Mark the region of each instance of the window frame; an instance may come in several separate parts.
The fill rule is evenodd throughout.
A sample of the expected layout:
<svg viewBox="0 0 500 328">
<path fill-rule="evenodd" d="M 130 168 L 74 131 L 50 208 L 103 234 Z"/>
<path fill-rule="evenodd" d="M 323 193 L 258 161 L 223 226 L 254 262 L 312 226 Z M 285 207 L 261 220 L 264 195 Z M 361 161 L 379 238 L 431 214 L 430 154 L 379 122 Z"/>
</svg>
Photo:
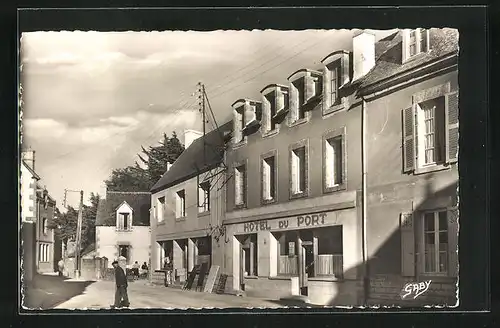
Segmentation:
<svg viewBox="0 0 500 328">
<path fill-rule="evenodd" d="M 261 205 L 266 205 L 276 203 L 278 200 L 278 172 L 279 168 L 278 163 L 278 152 L 276 148 L 265 153 L 260 155 L 260 193 Z M 274 182 L 272 187 L 274 188 L 274 194 L 272 198 L 268 199 L 264 199 L 264 161 L 274 156 L 274 169 L 273 167 L 274 175 Z M 271 188 L 271 185 L 268 187 Z"/>
<path fill-rule="evenodd" d="M 211 189 L 211 184 L 209 180 L 199 182 L 197 187 L 198 191 L 198 215 L 202 215 L 205 214 L 210 213 L 210 203 L 211 199 L 210 195 Z M 200 188 L 203 192 L 204 197 L 202 206 L 200 206 Z"/>
<path fill-rule="evenodd" d="M 186 190 L 184 189 L 180 189 L 175 192 L 176 200 L 175 198 L 176 204 L 175 213 L 175 217 L 177 220 L 181 220 L 185 218 L 186 218 Z M 181 213 L 177 213 L 178 207 L 180 206 L 181 210 Z M 180 205 L 176 202 L 181 202 Z"/>
<path fill-rule="evenodd" d="M 242 209 L 247 207 L 248 195 L 248 160 L 241 160 L 243 161 L 235 162 L 233 164 L 233 201 L 234 209 Z M 236 175 L 236 170 L 241 167 L 245 167 L 245 175 L 243 181 L 243 186 L 241 186 L 241 187 L 243 191 L 243 195 L 241 203 L 237 203 L 236 200 L 236 182 L 237 184 Z"/>
<path fill-rule="evenodd" d="M 339 95 L 342 77 L 342 58 L 339 58 L 325 65 L 328 72 L 328 82 L 330 85 L 330 90 L 329 95 L 323 95 L 329 99 L 327 100 L 329 107 L 334 107 L 340 105 L 342 102 L 342 97 Z M 333 80 L 332 74 L 336 70 L 336 82 L 337 86 L 336 91 L 336 98 L 334 102 L 330 96 L 334 93 L 331 87 L 331 84 Z"/>
<path fill-rule="evenodd" d="M 307 197 L 309 196 L 310 188 L 310 174 L 309 151 L 310 153 L 309 146 L 309 139 L 304 139 L 290 145 L 288 150 L 289 154 L 289 162 L 288 160 L 289 168 L 289 198 L 290 200 Z M 293 159 L 293 155 L 294 151 L 304 146 L 304 150 L 305 157 L 304 161 L 305 169 L 304 167 L 305 173 L 304 172 L 305 185 L 304 190 L 300 192 L 294 192 L 294 184 L 292 170 Z"/>
<path fill-rule="evenodd" d="M 329 131 L 322 135 L 322 179 L 323 193 L 326 194 L 339 191 L 346 190 L 347 188 L 347 155 L 346 126 L 341 127 L 341 128 Z M 327 183 L 327 172 L 328 168 L 327 157 L 327 142 L 335 138 L 341 138 L 341 171 L 341 183 L 335 185 L 329 186 Z"/>
<path fill-rule="evenodd" d="M 449 235 L 449 209 L 445 208 L 437 208 L 439 209 L 427 210 L 421 211 L 420 216 L 421 222 L 419 231 L 420 235 L 422 256 L 421 268 L 419 269 L 421 275 L 426 276 L 449 276 L 450 272 L 449 243 L 448 233 Z M 446 233 L 447 245 L 445 253 L 446 253 L 446 270 L 444 271 L 427 271 L 425 263 L 426 263 L 426 253 L 425 249 L 426 243 L 425 239 L 427 232 L 425 226 L 425 215 L 431 213 L 434 215 L 434 230 L 431 232 L 434 233 L 434 245 L 437 245 L 434 250 L 435 262 L 434 264 L 437 270 L 438 270 L 439 266 L 439 256 L 442 251 L 439 248 L 439 235 L 442 231 Z M 439 213 L 443 212 L 446 213 L 446 230 L 439 230 Z"/>
<path fill-rule="evenodd" d="M 421 54 L 427 53 L 430 49 L 430 36 L 429 29 L 423 28 L 417 28 L 413 29 L 408 29 L 404 31 L 403 42 L 403 62 L 414 58 Z M 415 48 L 415 54 L 411 54 L 411 48 L 413 45 Z M 422 49 L 422 40 L 425 40 L 425 49 Z M 415 33 L 414 43 L 413 43 L 411 33 Z"/>
</svg>

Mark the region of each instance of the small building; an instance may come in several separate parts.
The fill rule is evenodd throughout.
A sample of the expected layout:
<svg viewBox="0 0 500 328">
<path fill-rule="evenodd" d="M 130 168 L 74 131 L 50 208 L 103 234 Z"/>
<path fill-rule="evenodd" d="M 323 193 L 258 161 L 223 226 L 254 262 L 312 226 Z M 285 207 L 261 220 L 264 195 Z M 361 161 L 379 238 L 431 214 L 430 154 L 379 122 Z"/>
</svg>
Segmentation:
<svg viewBox="0 0 500 328">
<path fill-rule="evenodd" d="M 105 196 L 99 200 L 96 222 L 96 237 L 95 248 L 96 256 L 100 258 L 106 257 L 108 260 L 108 268 L 112 267 L 111 263 L 122 255 L 126 260 L 126 265 L 130 266 L 136 261 L 141 264 L 145 262 L 149 264 L 150 258 L 150 212 L 151 196 L 149 192 L 130 192 L 106 191 Z"/>
<path fill-rule="evenodd" d="M 51 222 L 54 218 L 56 205 L 56 201 L 52 198 L 46 189 L 37 183 L 36 211 L 37 213 L 36 244 L 36 267 L 38 273 L 45 273 L 54 272 L 54 263 L 57 263 L 60 259 L 55 258 L 54 254 L 55 248 L 55 233 L 53 228 L 49 228 Z"/>
<path fill-rule="evenodd" d="M 21 239 L 21 265 L 22 275 L 24 282 L 29 283 L 32 279 L 37 267 L 36 262 L 36 231 L 37 215 L 36 211 L 37 187 L 37 182 L 41 179 L 34 169 L 35 157 L 35 152 L 31 150 L 21 152 L 20 175 L 20 210 Z"/>
<path fill-rule="evenodd" d="M 169 256 L 173 263 L 175 278 L 176 282 L 182 282 L 195 265 L 205 263 L 209 266 L 214 265 L 224 266 L 224 232 L 222 228 L 222 220 L 224 216 L 225 208 L 224 186 L 226 178 L 226 171 L 223 165 L 223 161 L 228 135 L 231 131 L 232 123 L 228 122 L 204 135 L 198 132 L 190 130 L 185 131 L 185 150 L 151 189 L 152 196 L 152 232 L 151 236 L 152 254 L 151 268 L 153 272 L 162 268 L 165 257 Z"/>
</svg>

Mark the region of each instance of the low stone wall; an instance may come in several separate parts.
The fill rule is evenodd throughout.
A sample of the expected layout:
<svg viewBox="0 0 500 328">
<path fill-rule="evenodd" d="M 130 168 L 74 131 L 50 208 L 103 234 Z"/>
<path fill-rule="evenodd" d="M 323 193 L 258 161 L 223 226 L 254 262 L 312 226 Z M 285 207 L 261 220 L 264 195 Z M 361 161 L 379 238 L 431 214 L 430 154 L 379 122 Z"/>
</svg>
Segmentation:
<svg viewBox="0 0 500 328">
<path fill-rule="evenodd" d="M 246 277 L 244 280 L 245 284 L 245 294 L 250 297 L 257 297 L 271 299 L 279 299 L 283 297 L 288 297 L 292 295 L 291 288 L 291 278 L 265 278 L 261 277 L 257 278 L 250 278 Z"/>
<path fill-rule="evenodd" d="M 378 275 L 370 279 L 370 297 L 369 304 L 392 305 L 394 304 L 411 306 L 434 305 L 455 305 L 456 301 L 456 279 L 448 277 L 438 277 L 420 278 L 419 281 L 415 278 L 402 277 L 397 275 Z M 417 298 L 409 297 L 402 301 L 401 296 L 402 290 L 407 283 L 426 281 L 431 280 L 428 290 Z"/>
</svg>

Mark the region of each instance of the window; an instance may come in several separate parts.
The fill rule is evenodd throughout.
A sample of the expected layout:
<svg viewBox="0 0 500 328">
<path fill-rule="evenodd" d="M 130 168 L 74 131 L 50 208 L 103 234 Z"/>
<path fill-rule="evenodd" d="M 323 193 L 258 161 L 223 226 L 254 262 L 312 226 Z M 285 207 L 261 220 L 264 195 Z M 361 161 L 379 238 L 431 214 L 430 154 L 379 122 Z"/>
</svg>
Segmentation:
<svg viewBox="0 0 500 328">
<path fill-rule="evenodd" d="M 427 29 L 420 28 L 416 29 L 410 30 L 405 33 L 405 37 L 406 45 L 405 49 L 406 59 L 410 58 L 420 53 L 426 52 L 428 51 L 429 37 L 429 32 Z"/>
<path fill-rule="evenodd" d="M 234 174 L 235 180 L 235 205 L 237 206 L 241 206 L 245 205 L 246 201 L 246 167 L 245 165 L 241 165 L 237 167 L 236 166 Z"/>
<path fill-rule="evenodd" d="M 158 222 L 162 222 L 164 220 L 165 204 L 165 196 L 164 196 L 157 198 L 157 218 Z"/>
<path fill-rule="evenodd" d="M 246 126 L 245 117 L 245 107 L 244 105 L 239 107 L 234 110 L 234 142 L 237 143 L 244 142 L 245 138 L 243 131 Z"/>
<path fill-rule="evenodd" d="M 211 253 L 211 248 L 212 250 L 211 243 L 211 238 L 209 237 L 204 237 L 200 238 L 193 239 L 195 246 L 196 250 L 194 256 L 195 264 L 200 265 L 203 263 L 207 263 L 208 267 L 210 267 Z"/>
<path fill-rule="evenodd" d="M 42 221 L 42 226 L 43 234 L 46 235 L 47 235 L 48 231 L 47 223 L 47 219 L 45 218 L 43 218 Z"/>
<path fill-rule="evenodd" d="M 440 211 L 438 212 L 434 212 L 424 213 L 423 222 L 424 220 L 424 253 L 425 261 L 424 269 L 425 273 L 446 273 L 448 269 L 448 261 L 447 257 L 448 253 L 448 228 L 447 211 Z"/>
<path fill-rule="evenodd" d="M 332 227 L 324 228 L 314 230 L 314 242 L 317 243 L 317 253 L 315 256 L 314 276 L 331 276 L 342 277 L 343 269 L 343 249 L 342 230 L 342 226 L 336 226 Z"/>
<path fill-rule="evenodd" d="M 198 204 L 199 213 L 202 213 L 210 211 L 210 183 L 211 182 L 207 181 L 199 184 L 198 189 L 198 196 L 199 206 Z"/>
<path fill-rule="evenodd" d="M 278 233 L 275 235 L 278 242 L 278 275 L 298 275 L 298 266 L 297 243 L 297 231 L 286 231 L 288 232 Z"/>
<path fill-rule="evenodd" d="M 44 243 L 40 243 L 38 248 L 39 250 L 39 262 L 49 262 L 49 246 L 51 245 Z"/>
<path fill-rule="evenodd" d="M 339 95 L 340 75 L 341 77 L 340 70 L 341 66 L 340 64 L 340 60 L 338 60 L 327 66 L 327 70 L 328 69 L 330 74 L 329 78 L 329 82 L 330 86 L 329 91 L 330 91 L 329 98 L 330 105 L 337 105 L 340 103 L 341 97 L 340 99 Z M 326 94 L 325 97 L 327 96 Z"/>
<path fill-rule="evenodd" d="M 449 92 L 449 83 L 419 92 L 413 96 L 414 102 L 413 106 L 403 110 L 403 159 L 404 167 L 403 171 L 407 173 L 411 172 L 422 173 L 438 169 L 446 168 L 447 165 L 457 162 L 458 158 L 458 131 L 459 127 L 458 116 L 458 92 Z"/>
<path fill-rule="evenodd" d="M 306 154 L 306 149 L 305 145 L 300 147 L 296 148 L 291 151 L 291 188 L 292 194 L 303 194 L 306 190 L 306 177 L 307 173 Z"/>
<path fill-rule="evenodd" d="M 118 245 L 119 251 L 119 256 L 121 256 L 125 258 L 126 260 L 126 264 L 128 264 L 130 259 L 130 245 Z"/>
<path fill-rule="evenodd" d="M 265 201 L 270 201 L 275 199 L 276 195 L 276 169 L 275 156 L 270 156 L 262 159 L 262 199 Z"/>
<path fill-rule="evenodd" d="M 186 216 L 186 214 L 185 209 L 186 211 L 185 202 L 185 190 L 181 190 L 176 193 L 176 218 L 182 218 Z"/>
<path fill-rule="evenodd" d="M 118 219 L 117 226 L 118 230 L 126 231 L 127 230 L 131 230 L 131 226 L 130 213 L 126 212 L 123 212 L 118 214 Z"/>
<path fill-rule="evenodd" d="M 342 136 L 337 136 L 325 140 L 325 185 L 326 189 L 340 186 L 343 182 L 343 155 Z"/>
<path fill-rule="evenodd" d="M 442 164 L 445 159 L 445 118 L 444 97 L 440 97 L 417 104 L 417 125 L 418 129 L 417 134 L 422 136 L 418 141 L 418 149 L 417 154 L 422 152 L 423 156 L 420 157 L 420 166 L 432 164 Z"/>
</svg>

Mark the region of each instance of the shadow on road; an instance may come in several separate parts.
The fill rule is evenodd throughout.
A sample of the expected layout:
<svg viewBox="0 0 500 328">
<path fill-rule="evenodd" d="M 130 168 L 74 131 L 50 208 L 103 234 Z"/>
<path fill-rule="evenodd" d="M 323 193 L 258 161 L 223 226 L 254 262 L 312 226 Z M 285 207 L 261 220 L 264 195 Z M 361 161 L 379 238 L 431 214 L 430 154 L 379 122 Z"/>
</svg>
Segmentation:
<svg viewBox="0 0 500 328">
<path fill-rule="evenodd" d="M 292 300 L 272 300 L 268 299 L 266 301 L 277 304 L 278 305 L 284 307 L 290 307 L 309 308 L 322 308 L 325 306 L 320 305 L 308 304 L 303 302 Z"/>
<path fill-rule="evenodd" d="M 22 304 L 25 308 L 32 309 L 50 309 L 74 297 L 83 293 L 87 287 L 93 283 L 92 281 L 64 281 L 70 279 L 65 277 L 41 275 L 36 275 L 30 285 L 24 287 L 24 299 Z"/>
</svg>

